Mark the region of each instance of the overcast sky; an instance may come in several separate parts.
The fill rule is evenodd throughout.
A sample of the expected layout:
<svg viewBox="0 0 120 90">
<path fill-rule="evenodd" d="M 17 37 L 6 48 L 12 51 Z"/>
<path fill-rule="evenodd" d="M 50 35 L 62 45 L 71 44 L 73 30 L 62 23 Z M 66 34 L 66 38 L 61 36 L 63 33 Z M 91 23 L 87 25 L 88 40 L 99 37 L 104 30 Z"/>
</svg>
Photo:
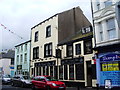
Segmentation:
<svg viewBox="0 0 120 90">
<path fill-rule="evenodd" d="M 5 28 L 0 25 L 0 45 L 1 49 L 0 52 L 3 48 L 3 50 L 7 49 L 11 49 L 15 46 L 23 42 L 30 40 L 30 32 L 32 27 L 46 19 L 55 14 L 72 8 L 75 7 L 79 6 L 82 10 L 85 15 L 89 20 L 91 22 L 92 22 L 91 17 L 91 11 L 90 0 L 0 0 L 0 24 L 2 24 L 7 27 Z M 22 40 L 19 36 L 23 37 L 23 39 Z"/>
</svg>

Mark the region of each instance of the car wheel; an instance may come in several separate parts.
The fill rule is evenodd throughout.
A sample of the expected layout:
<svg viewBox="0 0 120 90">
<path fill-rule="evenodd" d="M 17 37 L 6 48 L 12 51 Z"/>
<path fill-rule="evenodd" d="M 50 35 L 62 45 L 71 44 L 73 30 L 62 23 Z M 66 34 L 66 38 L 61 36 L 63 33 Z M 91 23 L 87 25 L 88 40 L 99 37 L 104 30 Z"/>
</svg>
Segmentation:
<svg viewBox="0 0 120 90">
<path fill-rule="evenodd" d="M 11 82 L 11 85 L 14 86 L 14 84 L 15 83 Z"/>
<path fill-rule="evenodd" d="M 35 85 L 33 85 L 31 86 L 32 90 L 36 90 Z"/>
<path fill-rule="evenodd" d="M 24 83 L 21 83 L 21 87 L 23 88 L 24 87 Z"/>
<path fill-rule="evenodd" d="M 50 86 L 47 86 L 47 90 L 51 90 Z"/>
</svg>

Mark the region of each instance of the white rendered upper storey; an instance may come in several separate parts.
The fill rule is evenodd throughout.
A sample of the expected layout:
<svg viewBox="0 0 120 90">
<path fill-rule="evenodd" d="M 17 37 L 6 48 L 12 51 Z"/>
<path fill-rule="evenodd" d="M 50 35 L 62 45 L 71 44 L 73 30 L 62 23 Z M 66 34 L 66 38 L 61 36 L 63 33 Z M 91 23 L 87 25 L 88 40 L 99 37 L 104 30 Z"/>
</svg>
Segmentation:
<svg viewBox="0 0 120 90">
<path fill-rule="evenodd" d="M 93 12 L 93 16 L 95 28 L 95 32 L 96 44 L 97 47 L 102 46 L 104 46 L 117 43 L 120 42 L 120 29 L 118 28 L 118 24 L 116 19 L 115 10 L 116 2 L 120 1 L 120 0 L 92 0 Z"/>
</svg>

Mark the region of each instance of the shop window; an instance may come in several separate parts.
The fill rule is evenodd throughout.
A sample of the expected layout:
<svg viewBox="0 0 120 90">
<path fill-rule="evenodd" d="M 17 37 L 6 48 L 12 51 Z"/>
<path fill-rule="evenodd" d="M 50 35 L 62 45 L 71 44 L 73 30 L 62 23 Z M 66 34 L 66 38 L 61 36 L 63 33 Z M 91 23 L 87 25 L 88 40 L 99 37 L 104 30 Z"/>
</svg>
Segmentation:
<svg viewBox="0 0 120 90">
<path fill-rule="evenodd" d="M 49 75 L 49 68 L 50 67 L 46 66 L 45 65 L 46 75 Z"/>
<path fill-rule="evenodd" d="M 68 80 L 68 72 L 67 65 L 64 65 L 64 79 L 67 80 Z"/>
<path fill-rule="evenodd" d="M 58 79 L 58 73 L 57 66 L 54 66 L 54 75 L 55 79 Z"/>
<path fill-rule="evenodd" d="M 84 80 L 84 64 L 77 64 L 75 65 L 76 67 L 76 80 Z"/>
<path fill-rule="evenodd" d="M 33 59 L 38 59 L 39 57 L 39 47 L 35 47 L 34 49 L 33 47 Z"/>
<path fill-rule="evenodd" d="M 67 57 L 69 57 L 73 56 L 73 45 L 71 44 L 69 45 L 67 45 Z"/>
<path fill-rule="evenodd" d="M 59 66 L 59 79 L 63 79 L 63 66 Z"/>
<path fill-rule="evenodd" d="M 85 40 L 84 43 L 84 54 L 91 54 L 92 52 L 92 39 L 88 39 L 90 40 Z"/>
<path fill-rule="evenodd" d="M 69 78 L 70 80 L 74 80 L 74 64 L 70 65 L 69 66 Z"/>
<path fill-rule="evenodd" d="M 34 66 L 33 70 L 34 76 L 36 76 L 35 73 L 36 73 L 35 68 Z"/>
<path fill-rule="evenodd" d="M 43 75 L 45 75 L 45 65 L 43 68 Z"/>
<path fill-rule="evenodd" d="M 76 55 L 82 54 L 81 53 L 81 44 L 76 44 L 75 47 Z"/>
<path fill-rule="evenodd" d="M 44 47 L 44 57 L 51 57 L 52 55 L 52 43 L 48 43 L 50 44 L 45 44 Z"/>
<path fill-rule="evenodd" d="M 36 74 L 38 77 L 39 69 L 38 68 L 40 67 L 36 67 Z"/>
<path fill-rule="evenodd" d="M 37 75 L 41 75 L 41 67 L 39 67 L 39 74 Z"/>
<path fill-rule="evenodd" d="M 53 66 L 50 66 L 50 76 L 53 76 Z"/>
</svg>

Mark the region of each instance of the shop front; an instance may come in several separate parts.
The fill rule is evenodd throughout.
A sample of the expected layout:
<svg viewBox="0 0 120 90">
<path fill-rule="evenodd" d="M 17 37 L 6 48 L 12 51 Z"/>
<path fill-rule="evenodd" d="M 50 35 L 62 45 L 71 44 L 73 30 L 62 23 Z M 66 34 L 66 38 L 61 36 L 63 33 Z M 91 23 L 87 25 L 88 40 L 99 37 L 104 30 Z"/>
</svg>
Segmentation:
<svg viewBox="0 0 120 90">
<path fill-rule="evenodd" d="M 98 83 L 100 86 L 104 86 L 105 88 L 120 87 L 120 53 L 119 52 L 115 53 L 116 52 L 111 52 L 109 53 L 105 53 L 99 54 L 99 58 L 97 60 L 97 79 Z"/>
</svg>

